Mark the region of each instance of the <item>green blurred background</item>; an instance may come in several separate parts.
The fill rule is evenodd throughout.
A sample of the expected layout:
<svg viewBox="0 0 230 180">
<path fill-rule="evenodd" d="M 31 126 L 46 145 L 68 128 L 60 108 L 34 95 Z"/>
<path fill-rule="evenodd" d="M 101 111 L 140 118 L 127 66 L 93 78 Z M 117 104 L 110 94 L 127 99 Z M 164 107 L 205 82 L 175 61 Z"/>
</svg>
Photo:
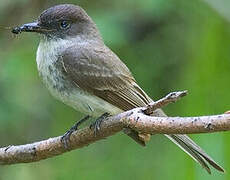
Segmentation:
<svg viewBox="0 0 230 180">
<path fill-rule="evenodd" d="M 34 34 L 22 34 L 14 37 L 9 30 L 3 30 L 2 26 L 14 26 L 35 20 L 41 11 L 55 4 L 67 2 L 82 6 L 94 20 L 98 26 L 106 43 L 127 65 L 131 70 L 141 86 L 152 98 L 157 99 L 172 91 L 189 89 L 189 96 L 175 104 L 170 105 L 163 109 L 171 116 L 187 116 L 208 115 L 222 113 L 230 109 L 230 85 L 229 81 L 230 71 L 230 0 L 195 0 L 191 1 L 177 0 L 147 0 L 143 1 L 125 0 L 110 1 L 106 0 L 71 0 L 67 1 L 55 0 L 1 0 L 0 7 L 0 146 L 6 146 L 12 144 L 24 144 L 63 134 L 75 121 L 81 118 L 83 114 L 77 112 L 51 97 L 48 91 L 41 82 L 38 76 L 35 59 L 36 49 L 40 38 Z M 213 175 L 209 175 L 187 155 L 162 135 L 154 135 L 146 148 L 141 147 L 121 133 L 81 149 L 70 152 L 57 157 L 36 163 L 7 166 L 0 167 L 0 180 L 9 180 L 13 179 L 22 180 L 34 180 L 47 179 L 51 180 L 78 179 L 94 180 L 101 179 L 156 179 L 199 180 L 203 179 L 216 180 L 230 179 L 230 132 L 221 133 L 193 135 L 192 138 L 212 156 L 218 162 L 224 166 L 227 172 L 222 174 L 213 170 Z"/>
</svg>

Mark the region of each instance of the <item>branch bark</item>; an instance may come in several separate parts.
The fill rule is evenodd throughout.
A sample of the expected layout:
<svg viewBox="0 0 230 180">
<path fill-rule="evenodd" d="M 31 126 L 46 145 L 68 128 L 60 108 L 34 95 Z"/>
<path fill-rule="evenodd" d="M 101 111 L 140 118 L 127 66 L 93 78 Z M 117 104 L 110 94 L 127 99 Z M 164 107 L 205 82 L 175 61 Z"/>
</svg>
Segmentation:
<svg viewBox="0 0 230 180">
<path fill-rule="evenodd" d="M 137 108 L 129 111 L 124 112 L 115 116 L 110 117 L 101 123 L 101 128 L 95 137 L 94 132 L 88 127 L 82 129 L 75 132 L 71 135 L 69 145 L 67 150 L 61 141 L 61 136 L 56 137 L 41 141 L 30 144 L 4 147 L 0 148 L 0 164 L 4 165 L 11 164 L 22 163 L 26 163 L 38 161 L 62 154 L 62 153 L 87 146 L 99 140 L 104 139 L 115 134 L 128 127 L 135 130 L 139 132 L 150 134 L 180 134 L 203 133 L 209 133 L 214 132 L 225 131 L 230 130 L 230 114 L 228 113 L 217 115 L 210 116 L 190 117 L 153 117 L 145 114 L 146 112 L 150 112 L 155 109 L 164 106 L 171 102 L 174 102 L 182 97 L 188 93 L 186 91 L 179 92 L 173 93 L 173 96 L 169 95 L 162 99 L 153 103 L 146 107 Z"/>
</svg>

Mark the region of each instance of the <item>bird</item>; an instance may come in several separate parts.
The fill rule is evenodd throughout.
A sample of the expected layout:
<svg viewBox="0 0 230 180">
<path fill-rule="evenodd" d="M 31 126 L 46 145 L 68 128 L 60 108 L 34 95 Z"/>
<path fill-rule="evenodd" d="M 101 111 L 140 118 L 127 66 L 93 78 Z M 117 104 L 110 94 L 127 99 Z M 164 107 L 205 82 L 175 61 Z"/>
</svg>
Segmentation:
<svg viewBox="0 0 230 180">
<path fill-rule="evenodd" d="M 143 107 L 154 101 L 147 95 L 137 83 L 129 69 L 111 49 L 106 46 L 98 29 L 92 18 L 88 15 L 84 9 L 77 5 L 71 4 L 60 4 L 49 8 L 42 12 L 36 21 L 18 26 L 12 29 L 12 33 L 18 34 L 22 32 L 34 32 L 40 35 L 40 42 L 37 50 L 36 59 L 38 71 L 41 78 L 46 86 L 54 97 L 78 111 L 79 111 L 94 117 L 99 117 L 106 113 L 113 115 L 138 107 Z M 224 169 L 219 165 L 200 147 L 186 135 L 178 135 L 170 134 L 165 136 L 182 149 L 211 174 L 210 165 L 219 171 L 224 172 Z M 143 134 L 130 130 L 129 136 L 140 144 L 144 146 L 150 135 Z M 162 109 L 158 109 L 153 112 L 152 116 L 166 116 Z"/>
</svg>

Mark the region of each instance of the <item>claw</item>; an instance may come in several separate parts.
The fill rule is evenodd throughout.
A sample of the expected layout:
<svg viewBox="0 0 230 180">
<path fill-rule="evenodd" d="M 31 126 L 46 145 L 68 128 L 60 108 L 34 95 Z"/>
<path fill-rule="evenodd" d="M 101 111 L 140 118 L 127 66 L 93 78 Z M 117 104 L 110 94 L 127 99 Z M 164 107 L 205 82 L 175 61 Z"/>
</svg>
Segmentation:
<svg viewBox="0 0 230 180">
<path fill-rule="evenodd" d="M 84 122 L 88 120 L 90 117 L 88 114 L 87 116 L 75 123 L 74 126 L 73 126 L 61 137 L 61 141 L 63 144 L 66 150 L 67 149 L 68 149 L 70 141 L 70 137 L 73 132 L 76 131 L 77 131 L 78 127 Z"/>
<path fill-rule="evenodd" d="M 90 125 L 90 130 L 91 128 L 94 132 L 95 138 L 96 136 L 100 130 L 101 125 L 102 121 L 104 121 L 108 116 L 109 118 L 110 114 L 106 112 L 107 113 L 102 114 L 99 118 L 97 118 L 95 122 Z"/>
</svg>

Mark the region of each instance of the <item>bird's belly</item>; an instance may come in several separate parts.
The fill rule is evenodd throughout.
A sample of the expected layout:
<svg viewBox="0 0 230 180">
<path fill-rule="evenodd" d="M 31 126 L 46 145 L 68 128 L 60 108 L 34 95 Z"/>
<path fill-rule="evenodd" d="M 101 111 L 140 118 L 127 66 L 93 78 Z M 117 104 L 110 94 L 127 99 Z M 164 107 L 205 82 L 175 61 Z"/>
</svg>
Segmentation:
<svg viewBox="0 0 230 180">
<path fill-rule="evenodd" d="M 96 117 L 100 116 L 104 113 L 107 112 L 113 115 L 121 112 L 123 111 L 114 106 L 108 103 L 102 99 L 83 92 L 79 90 L 73 90 L 69 95 L 60 97 L 58 98 L 60 99 L 66 104 L 72 107 L 77 110 L 90 115 L 92 116 L 96 116 Z"/>
</svg>

